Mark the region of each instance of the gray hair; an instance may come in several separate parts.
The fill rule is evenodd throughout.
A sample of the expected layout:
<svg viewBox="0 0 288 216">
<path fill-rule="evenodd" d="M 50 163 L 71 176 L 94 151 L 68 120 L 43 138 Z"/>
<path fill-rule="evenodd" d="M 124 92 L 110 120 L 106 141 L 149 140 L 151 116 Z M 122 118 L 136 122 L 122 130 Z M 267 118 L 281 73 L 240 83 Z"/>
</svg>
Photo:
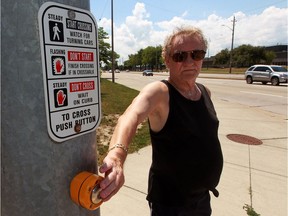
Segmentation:
<svg viewBox="0 0 288 216">
<path fill-rule="evenodd" d="M 168 35 L 164 42 L 163 48 L 162 51 L 162 56 L 165 63 L 165 60 L 170 54 L 172 43 L 175 37 L 181 35 L 185 35 L 193 37 L 198 37 L 203 43 L 205 50 L 206 50 L 208 46 L 208 42 L 203 33 L 202 30 L 196 27 L 190 26 L 185 26 L 183 27 L 179 27 L 174 30 L 172 34 Z"/>
</svg>

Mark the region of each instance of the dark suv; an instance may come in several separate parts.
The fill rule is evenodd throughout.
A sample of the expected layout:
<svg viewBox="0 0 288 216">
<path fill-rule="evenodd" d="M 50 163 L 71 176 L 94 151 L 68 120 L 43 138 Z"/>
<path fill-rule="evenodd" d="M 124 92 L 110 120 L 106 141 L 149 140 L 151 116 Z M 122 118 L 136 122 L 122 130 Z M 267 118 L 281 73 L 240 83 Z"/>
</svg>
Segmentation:
<svg viewBox="0 0 288 216">
<path fill-rule="evenodd" d="M 262 84 L 266 84 L 270 81 L 273 86 L 279 85 L 279 83 L 287 83 L 287 76 L 288 74 L 287 69 L 281 66 L 275 65 L 252 65 L 245 73 L 245 77 L 247 84 L 251 84 L 254 82 L 262 82 Z"/>
</svg>

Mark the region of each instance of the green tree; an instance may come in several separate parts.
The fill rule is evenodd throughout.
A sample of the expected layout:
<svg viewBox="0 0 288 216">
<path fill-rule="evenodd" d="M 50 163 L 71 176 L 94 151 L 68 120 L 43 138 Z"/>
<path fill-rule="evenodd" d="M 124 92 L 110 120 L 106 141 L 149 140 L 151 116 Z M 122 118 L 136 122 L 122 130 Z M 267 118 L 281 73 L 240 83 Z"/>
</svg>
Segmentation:
<svg viewBox="0 0 288 216">
<path fill-rule="evenodd" d="M 225 50 L 221 50 L 220 53 L 216 54 L 215 59 L 213 64 L 216 65 L 228 65 L 229 63 L 230 58 L 230 54 L 228 50 L 229 49 L 223 49 Z"/>
<path fill-rule="evenodd" d="M 251 55 L 251 62 L 252 60 L 251 64 L 255 64 L 265 62 L 265 51 L 264 47 L 253 47 L 253 45 L 250 53 Z"/>
<path fill-rule="evenodd" d="M 158 46 L 154 47 L 153 46 L 149 46 L 144 49 L 140 49 L 137 53 L 138 54 L 132 54 L 128 56 L 129 58 L 128 60 L 124 62 L 125 69 L 126 68 L 134 70 L 141 70 L 149 68 L 154 69 L 159 69 L 163 63 L 163 60 L 161 56 L 162 48 L 162 46 Z"/>
<path fill-rule="evenodd" d="M 135 54 L 131 54 L 129 55 L 128 56 L 128 60 L 124 61 L 124 68 L 126 69 L 130 69 L 131 71 L 134 67 L 135 64 L 136 66 L 136 56 Z"/>
<path fill-rule="evenodd" d="M 153 65 L 155 65 L 155 58 L 154 54 L 155 52 L 155 48 L 151 46 L 149 46 L 145 48 L 143 52 L 142 59 L 142 64 L 149 68 L 153 69 Z"/>
<path fill-rule="evenodd" d="M 109 63 L 109 59 L 110 59 L 109 55 L 110 55 L 109 51 L 111 48 L 110 44 L 104 41 L 106 40 L 104 39 L 108 39 L 108 33 L 104 31 L 103 27 L 99 27 L 98 30 L 98 35 L 99 53 L 99 58 L 100 64 L 103 64 L 108 65 Z"/>
<path fill-rule="evenodd" d="M 135 54 L 128 55 L 128 60 L 124 62 L 124 67 L 131 70 L 141 70 L 142 68 L 142 59 L 143 49 L 141 49 Z"/>
<path fill-rule="evenodd" d="M 101 66 L 105 66 L 107 70 L 107 68 L 111 68 L 112 66 L 112 52 L 111 47 L 109 43 L 105 42 L 105 40 L 109 38 L 108 33 L 104 31 L 103 27 L 99 27 L 98 30 L 98 35 L 99 53 L 99 61 Z M 117 54 L 114 50 L 114 64 L 116 69 L 117 67 L 117 60 L 120 56 L 121 55 Z"/>
<path fill-rule="evenodd" d="M 254 64 L 264 63 L 267 64 L 271 64 L 273 60 L 276 56 L 274 52 L 272 51 L 266 51 L 264 47 L 258 46 L 255 47 L 251 45 L 242 45 L 234 49 L 233 54 L 233 58 L 234 66 L 241 67 L 247 67 Z"/>
<path fill-rule="evenodd" d="M 142 62 L 143 54 L 144 50 L 142 49 L 141 49 L 137 52 L 136 57 L 136 66 L 140 67 L 141 70 L 142 67 Z"/>
<path fill-rule="evenodd" d="M 268 64 L 272 64 L 272 62 L 275 58 L 276 56 L 275 52 L 271 51 L 266 51 L 265 54 L 266 63 Z"/>
<path fill-rule="evenodd" d="M 156 51 L 155 56 L 155 66 L 156 70 L 162 69 L 162 66 L 164 62 L 162 56 L 162 46 L 160 45 L 156 47 L 155 48 L 155 53 Z"/>
<path fill-rule="evenodd" d="M 234 67 L 248 67 L 254 64 L 261 64 L 259 63 L 271 64 L 272 62 L 276 56 L 274 52 L 272 51 L 266 51 L 264 47 L 258 46 L 255 47 L 251 45 L 244 44 L 234 49 L 233 48 L 232 65 Z M 227 48 L 215 55 L 215 61 L 214 59 L 213 65 L 222 66 L 228 66 L 230 59 L 230 53 Z"/>
<path fill-rule="evenodd" d="M 250 45 L 242 45 L 234 49 L 233 61 L 235 66 L 240 67 L 246 67 L 254 63 L 253 62 L 252 56 L 256 54 L 253 53 L 253 47 Z"/>
</svg>

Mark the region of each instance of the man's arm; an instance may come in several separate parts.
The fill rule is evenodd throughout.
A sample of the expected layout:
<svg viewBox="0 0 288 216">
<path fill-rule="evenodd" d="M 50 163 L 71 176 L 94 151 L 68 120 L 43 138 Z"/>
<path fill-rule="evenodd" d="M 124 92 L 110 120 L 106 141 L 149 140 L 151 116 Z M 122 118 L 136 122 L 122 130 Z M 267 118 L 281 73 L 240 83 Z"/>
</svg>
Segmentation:
<svg viewBox="0 0 288 216">
<path fill-rule="evenodd" d="M 161 107 L 161 104 L 165 95 L 165 85 L 161 82 L 154 82 L 146 86 L 132 102 L 121 117 L 119 118 L 111 139 L 109 148 L 114 150 L 109 151 L 106 157 L 104 158 L 103 163 L 99 170 L 101 173 L 105 173 L 105 179 L 99 184 L 102 190 L 100 194 L 103 200 L 104 201 L 108 201 L 113 195 L 117 193 L 124 183 L 124 179 L 123 166 L 127 156 L 125 149 L 128 149 L 129 145 L 137 130 L 137 126 L 147 118 L 150 114 L 154 112 L 158 112 L 159 107 Z M 116 144 L 120 144 L 118 147 L 114 148 Z"/>
</svg>

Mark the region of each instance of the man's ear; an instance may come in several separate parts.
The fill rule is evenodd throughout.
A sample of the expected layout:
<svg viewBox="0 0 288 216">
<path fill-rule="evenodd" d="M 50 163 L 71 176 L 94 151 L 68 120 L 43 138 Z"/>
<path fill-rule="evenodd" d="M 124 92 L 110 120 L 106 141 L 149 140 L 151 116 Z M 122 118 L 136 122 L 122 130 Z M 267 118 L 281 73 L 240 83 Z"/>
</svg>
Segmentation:
<svg viewBox="0 0 288 216">
<path fill-rule="evenodd" d="M 170 68 L 170 64 L 171 60 L 169 57 L 166 57 L 165 60 L 165 64 L 167 68 Z"/>
</svg>

